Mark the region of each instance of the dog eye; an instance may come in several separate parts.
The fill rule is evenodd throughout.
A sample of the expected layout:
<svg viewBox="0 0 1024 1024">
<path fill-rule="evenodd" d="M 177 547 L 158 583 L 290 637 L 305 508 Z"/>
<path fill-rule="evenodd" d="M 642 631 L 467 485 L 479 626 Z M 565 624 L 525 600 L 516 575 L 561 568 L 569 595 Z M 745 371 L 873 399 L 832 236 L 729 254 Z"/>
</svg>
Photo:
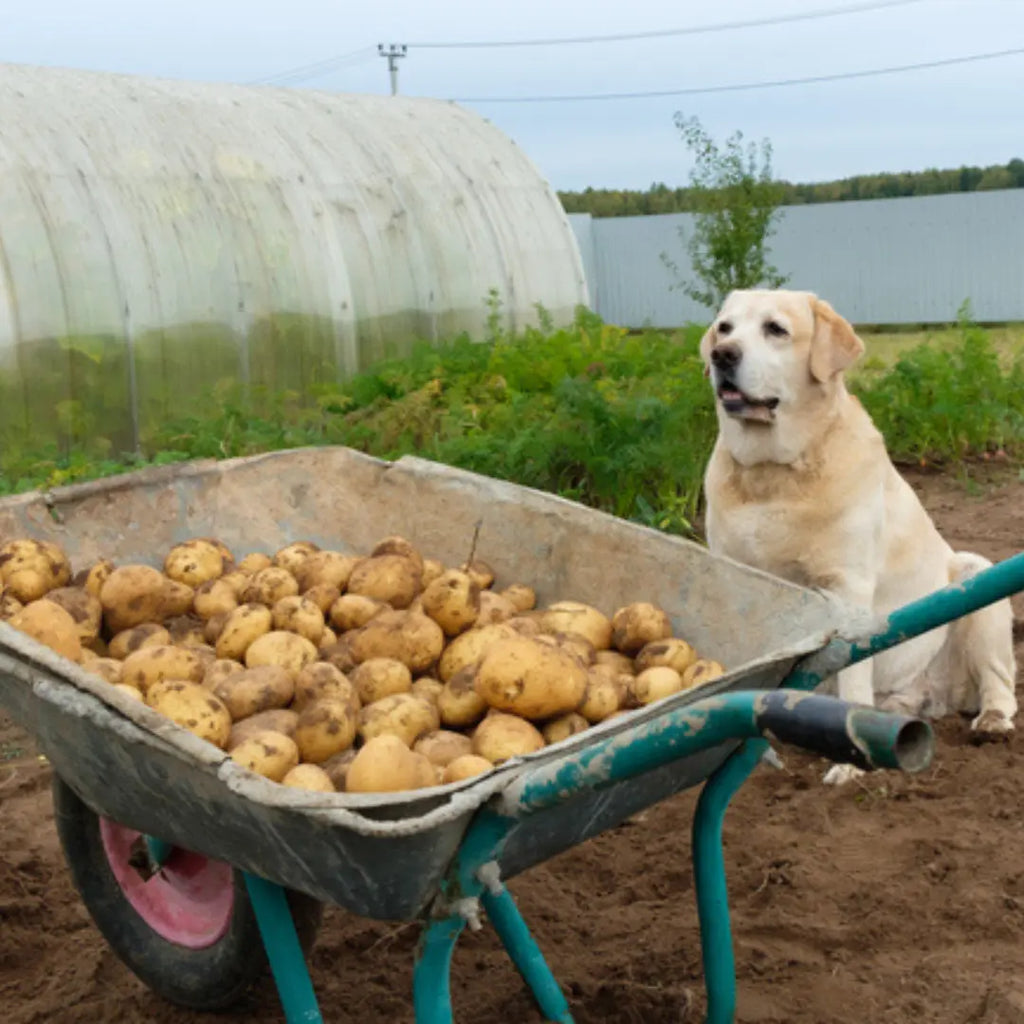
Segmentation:
<svg viewBox="0 0 1024 1024">
<path fill-rule="evenodd" d="M 717 325 L 717 332 L 722 335 L 728 335 L 732 329 L 731 323 L 727 321 L 723 321 Z"/>
<path fill-rule="evenodd" d="M 769 335 L 775 337 L 782 337 L 787 335 L 788 331 L 780 324 L 777 321 L 769 320 L 764 325 L 765 332 Z"/>
</svg>

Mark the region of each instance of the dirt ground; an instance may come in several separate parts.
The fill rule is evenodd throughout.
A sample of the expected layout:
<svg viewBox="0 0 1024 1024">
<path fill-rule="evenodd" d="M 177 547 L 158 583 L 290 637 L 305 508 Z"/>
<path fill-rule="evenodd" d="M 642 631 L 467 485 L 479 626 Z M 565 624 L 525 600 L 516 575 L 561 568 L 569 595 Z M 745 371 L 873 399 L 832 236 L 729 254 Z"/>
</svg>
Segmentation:
<svg viewBox="0 0 1024 1024">
<path fill-rule="evenodd" d="M 784 771 L 761 767 L 735 800 L 726 822 L 726 852 L 737 953 L 741 1021 L 762 1024 L 884 1021 L 894 1024 L 1024 1024 L 1024 755 L 1019 742 L 976 748 L 969 743 L 966 721 L 939 722 L 937 757 L 928 772 L 910 778 L 881 773 L 837 792 L 819 785 L 824 763 L 786 750 Z M 510 885 L 581 1024 L 592 1022 L 695 1022 L 704 1019 L 699 944 L 688 845 L 695 796 L 692 790 L 528 873 Z M 38 761 L 29 738 L 0 716 L 0 1004 L 6 1024 L 149 1021 L 158 1024 L 197 1024 L 217 1017 L 176 1010 L 142 987 L 105 945 L 71 886 L 52 826 L 49 769 Z M 411 1022 L 410 990 L 415 928 L 370 922 L 329 907 L 312 959 L 312 977 L 329 1022 Z M 1013 481 L 976 494 L 941 476 L 912 479 L 951 542 L 999 560 L 1024 548 L 1024 483 Z M 461 1024 L 527 1023 L 541 1019 L 490 932 L 467 933 L 457 951 L 452 983 L 456 1018 Z M 269 985 L 230 1017 L 266 1024 L 284 1019 Z"/>
</svg>

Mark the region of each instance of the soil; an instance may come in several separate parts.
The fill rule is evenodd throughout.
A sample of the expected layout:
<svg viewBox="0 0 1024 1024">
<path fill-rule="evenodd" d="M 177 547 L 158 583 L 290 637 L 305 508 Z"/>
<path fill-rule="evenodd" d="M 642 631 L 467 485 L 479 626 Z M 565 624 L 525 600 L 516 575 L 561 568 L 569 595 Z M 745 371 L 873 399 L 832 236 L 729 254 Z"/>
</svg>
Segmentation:
<svg viewBox="0 0 1024 1024">
<path fill-rule="evenodd" d="M 966 721 L 953 717 L 937 724 L 938 750 L 932 767 L 916 777 L 877 773 L 839 790 L 821 786 L 823 761 L 785 749 L 783 770 L 762 766 L 740 792 L 726 817 L 725 847 L 737 957 L 739 1020 L 753 1024 L 860 1024 L 868 1020 L 907 1024 L 1024 1024 L 1024 755 L 1019 742 L 973 746 Z M 512 881 L 511 887 L 579 1022 L 696 1022 L 704 1019 L 701 962 L 688 843 L 696 793 L 688 791 Z M 105 945 L 70 883 L 53 828 L 49 768 L 39 760 L 29 738 L 0 716 L 0 1000 L 6 1024 L 149 1021 L 155 1024 L 198 1024 L 219 1018 L 172 1007 L 144 988 Z M 329 907 L 311 961 L 312 976 L 327 1022 L 412 1022 L 410 984 L 417 929 L 355 918 Z M 948 477 L 914 475 L 911 480 L 952 544 L 1000 560 L 1024 548 L 1024 482 L 1004 480 L 973 493 Z M 489 928 L 463 936 L 451 972 L 455 1018 L 462 1024 L 527 1023 L 541 1019 Z M 265 1024 L 284 1019 L 269 981 L 229 1017 Z M 1018 627 L 1017 657 L 1024 666 L 1024 644 Z M 1016 599 L 1015 614 L 1024 619 L 1024 601 Z"/>
</svg>

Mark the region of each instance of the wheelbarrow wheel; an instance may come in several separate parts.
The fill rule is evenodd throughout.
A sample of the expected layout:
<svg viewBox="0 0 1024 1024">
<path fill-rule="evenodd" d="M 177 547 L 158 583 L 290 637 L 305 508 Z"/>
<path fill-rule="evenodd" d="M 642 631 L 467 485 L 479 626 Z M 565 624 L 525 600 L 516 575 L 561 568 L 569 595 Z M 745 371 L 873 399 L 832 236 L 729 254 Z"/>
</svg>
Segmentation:
<svg viewBox="0 0 1024 1024">
<path fill-rule="evenodd" d="M 142 836 L 94 813 L 60 777 L 53 777 L 54 820 L 72 880 L 94 922 L 115 953 L 150 988 L 170 1002 L 191 1009 L 207 1011 L 224 1010 L 240 1000 L 268 971 L 268 962 L 242 872 L 225 863 L 174 847 L 162 868 L 149 878 Z M 303 951 L 309 954 L 322 918 L 322 903 L 289 889 L 287 897 Z"/>
</svg>

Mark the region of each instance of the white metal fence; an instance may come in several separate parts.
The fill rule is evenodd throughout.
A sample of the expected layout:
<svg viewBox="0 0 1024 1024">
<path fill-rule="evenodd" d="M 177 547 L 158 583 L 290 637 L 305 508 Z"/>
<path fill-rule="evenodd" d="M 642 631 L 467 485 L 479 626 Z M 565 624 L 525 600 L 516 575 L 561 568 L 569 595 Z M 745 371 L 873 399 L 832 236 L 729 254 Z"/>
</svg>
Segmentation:
<svg viewBox="0 0 1024 1024">
<path fill-rule="evenodd" d="M 795 206 L 781 209 L 771 244 L 771 261 L 790 278 L 787 286 L 816 292 L 850 320 L 859 324 L 935 323 L 953 320 L 962 301 L 969 298 L 975 318 L 984 321 L 1024 321 L 1024 189 L 1011 190 Z M 705 322 L 710 313 L 672 287 L 677 279 L 660 258 L 666 252 L 684 274 L 690 268 L 689 258 L 680 233 L 692 229 L 693 215 L 677 214 L 617 218 L 593 218 L 587 213 L 569 216 L 577 236 L 588 281 L 592 308 L 607 321 L 630 327 L 674 327 L 690 321 Z"/>
</svg>

